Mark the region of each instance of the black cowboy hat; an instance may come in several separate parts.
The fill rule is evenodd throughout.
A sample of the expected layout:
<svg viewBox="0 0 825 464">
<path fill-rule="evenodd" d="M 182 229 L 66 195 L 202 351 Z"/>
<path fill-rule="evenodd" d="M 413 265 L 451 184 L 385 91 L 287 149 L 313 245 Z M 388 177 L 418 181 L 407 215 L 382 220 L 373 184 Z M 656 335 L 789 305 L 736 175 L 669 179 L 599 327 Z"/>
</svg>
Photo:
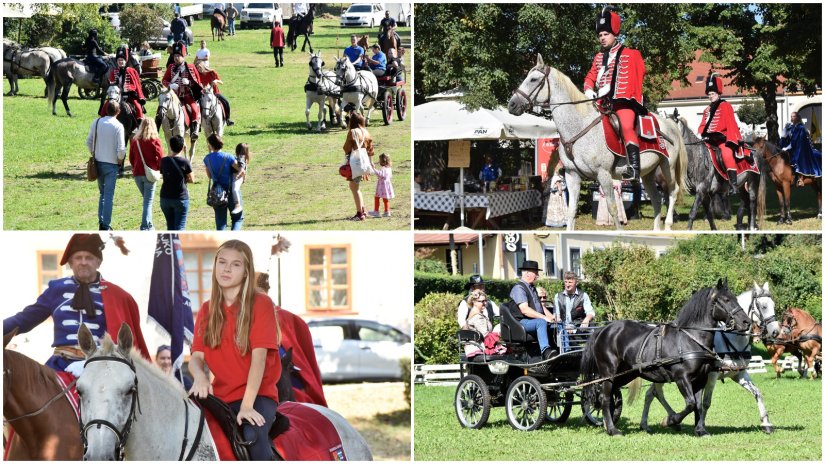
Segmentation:
<svg viewBox="0 0 825 464">
<path fill-rule="evenodd" d="M 522 270 L 531 270 L 540 271 L 542 270 L 537 262 L 533 260 L 525 260 L 519 268 L 520 272 Z"/>
<path fill-rule="evenodd" d="M 480 275 L 472 275 L 469 279 L 468 283 L 465 284 L 465 290 L 469 290 L 472 286 L 477 285 L 485 285 L 485 283 L 483 279 Z"/>
</svg>

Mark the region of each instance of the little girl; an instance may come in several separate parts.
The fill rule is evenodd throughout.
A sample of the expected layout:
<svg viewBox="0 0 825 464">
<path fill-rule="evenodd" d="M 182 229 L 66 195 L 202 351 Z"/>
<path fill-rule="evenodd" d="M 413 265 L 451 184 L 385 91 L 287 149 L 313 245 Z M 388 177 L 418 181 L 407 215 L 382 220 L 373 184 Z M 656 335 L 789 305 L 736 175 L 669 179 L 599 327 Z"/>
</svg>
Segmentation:
<svg viewBox="0 0 825 464">
<path fill-rule="evenodd" d="M 389 205 L 389 200 L 394 198 L 394 190 L 391 181 L 392 175 L 391 160 L 389 154 L 383 153 L 379 157 L 380 168 L 375 170 L 378 178 L 376 188 L 374 204 L 374 211 L 370 212 L 370 216 L 375 217 L 379 217 L 379 205 L 380 199 L 383 199 L 384 209 L 383 217 L 391 217 Z"/>
<path fill-rule="evenodd" d="M 241 143 L 236 146 L 236 156 L 238 163 L 242 169 L 240 171 L 236 176 L 233 185 L 233 198 L 235 202 L 235 205 L 231 212 L 233 214 L 239 214 L 243 209 L 241 198 L 240 189 L 245 179 L 250 157 L 249 147 L 247 143 Z"/>
</svg>

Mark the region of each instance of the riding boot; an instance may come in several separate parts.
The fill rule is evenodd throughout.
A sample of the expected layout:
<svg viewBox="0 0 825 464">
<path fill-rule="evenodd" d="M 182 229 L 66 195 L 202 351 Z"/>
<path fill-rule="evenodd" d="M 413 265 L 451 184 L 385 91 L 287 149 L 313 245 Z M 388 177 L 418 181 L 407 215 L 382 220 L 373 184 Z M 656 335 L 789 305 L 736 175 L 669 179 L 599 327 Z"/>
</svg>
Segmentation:
<svg viewBox="0 0 825 464">
<path fill-rule="evenodd" d="M 638 183 L 640 180 L 640 152 L 639 147 L 634 144 L 630 143 L 626 145 L 627 161 L 627 168 L 625 172 L 622 176 L 623 179 L 630 180 L 634 183 Z"/>
<path fill-rule="evenodd" d="M 196 141 L 199 136 L 199 129 L 200 129 L 198 121 L 193 121 L 191 125 L 190 138 L 192 141 Z"/>
<path fill-rule="evenodd" d="M 730 169 L 728 169 L 727 172 L 731 190 L 731 195 L 734 195 L 737 191 L 737 175 L 736 170 Z"/>
</svg>

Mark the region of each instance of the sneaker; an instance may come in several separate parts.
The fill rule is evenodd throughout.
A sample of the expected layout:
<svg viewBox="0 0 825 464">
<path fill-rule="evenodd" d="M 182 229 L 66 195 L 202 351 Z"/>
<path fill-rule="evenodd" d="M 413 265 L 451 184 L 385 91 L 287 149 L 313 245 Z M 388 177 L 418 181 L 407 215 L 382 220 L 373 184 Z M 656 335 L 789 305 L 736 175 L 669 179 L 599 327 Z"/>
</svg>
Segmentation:
<svg viewBox="0 0 825 464">
<path fill-rule="evenodd" d="M 351 216 L 350 220 L 355 221 L 363 221 L 364 219 L 364 215 L 363 217 L 361 212 L 357 213 L 352 218 Z"/>
<path fill-rule="evenodd" d="M 391 217 L 391 212 L 389 211 L 387 211 L 382 214 L 382 217 Z"/>
<path fill-rule="evenodd" d="M 243 210 L 242 204 L 241 206 L 240 203 L 237 207 L 232 210 L 231 209 L 231 214 L 238 214 L 242 212 Z"/>
<path fill-rule="evenodd" d="M 371 212 L 367 213 L 370 217 L 376 218 L 380 217 L 380 213 L 377 211 L 369 211 Z"/>
</svg>

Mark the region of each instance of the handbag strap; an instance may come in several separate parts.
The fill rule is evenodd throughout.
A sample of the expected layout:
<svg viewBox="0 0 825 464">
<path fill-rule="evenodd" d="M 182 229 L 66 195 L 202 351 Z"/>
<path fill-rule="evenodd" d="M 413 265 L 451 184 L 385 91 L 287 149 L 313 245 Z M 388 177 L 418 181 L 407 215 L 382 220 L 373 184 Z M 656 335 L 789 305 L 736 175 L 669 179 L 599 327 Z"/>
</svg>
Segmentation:
<svg viewBox="0 0 825 464">
<path fill-rule="evenodd" d="M 135 139 L 134 141 L 137 147 L 142 161 L 145 167 L 147 167 L 144 156 L 143 157 L 142 150 L 140 145 L 140 141 L 139 139 Z"/>
<path fill-rule="evenodd" d="M 93 147 L 92 156 L 96 158 L 96 141 L 98 129 L 98 124 L 101 118 L 96 119 L 95 127 L 93 141 Z"/>
<path fill-rule="evenodd" d="M 353 138 L 356 144 L 356 150 L 362 148 L 363 141 L 359 140 L 358 135 L 362 135 L 361 132 L 361 128 L 357 128 L 352 130 L 353 136 Z"/>
<path fill-rule="evenodd" d="M 217 177 L 219 177 L 223 170 L 226 164 L 226 159 L 224 159 L 223 163 L 217 175 Z M 211 188 L 211 185 L 212 181 L 216 181 L 214 174 L 211 179 L 210 177 L 210 184 L 209 188 Z M 212 173 L 211 164 L 207 167 L 209 167 L 210 173 Z"/>
<path fill-rule="evenodd" d="M 176 161 L 174 156 L 171 156 L 169 160 L 173 165 L 180 175 L 182 180 L 183 180 L 185 184 L 185 176 Z"/>
</svg>

